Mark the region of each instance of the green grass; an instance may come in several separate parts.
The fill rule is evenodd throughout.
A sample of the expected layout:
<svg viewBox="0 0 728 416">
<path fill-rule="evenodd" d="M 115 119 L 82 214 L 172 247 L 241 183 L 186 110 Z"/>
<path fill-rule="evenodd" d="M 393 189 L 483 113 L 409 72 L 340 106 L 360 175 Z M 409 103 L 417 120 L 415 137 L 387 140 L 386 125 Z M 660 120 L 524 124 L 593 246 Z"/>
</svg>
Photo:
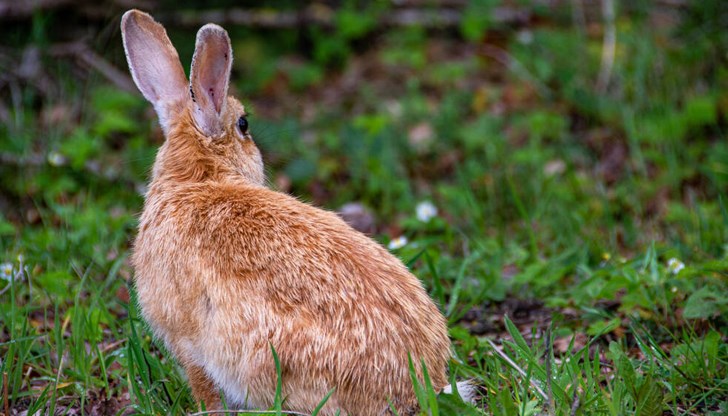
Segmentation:
<svg viewBox="0 0 728 416">
<path fill-rule="evenodd" d="M 484 392 L 476 407 L 434 392 L 427 377 L 414 383 L 420 406 L 432 415 L 467 414 L 521 415 L 722 414 L 728 412 L 728 157 L 728 69 L 725 30 L 714 30 L 725 5 L 708 1 L 683 9 L 676 24 L 654 27 L 649 17 L 659 10 L 645 3 L 617 10 L 615 60 L 607 91 L 596 89 L 602 49 L 601 21 L 586 29 L 561 11 L 536 10 L 543 22 L 518 29 L 496 26 L 488 19 L 467 19 L 458 33 L 401 28 L 378 33 L 372 26 L 381 4 L 363 12 L 368 17 L 352 27 L 352 4 L 341 10 L 332 35 L 315 28 L 305 34 L 230 30 L 237 58 L 233 82 L 251 113 L 251 128 L 266 161 L 271 185 L 333 210 L 348 202 L 360 202 L 376 216 L 375 238 L 385 244 L 403 235 L 409 243 L 394 250 L 423 282 L 447 318 L 455 352 L 451 365 L 451 379 L 472 379 Z M 46 63 L 58 88 L 51 94 L 24 84 L 11 95 L 0 85 L 2 102 L 11 116 L 0 127 L 0 286 L 0 373 L 8 407 L 17 411 L 98 414 L 176 414 L 198 410 L 179 367 L 151 334 L 136 310 L 128 254 L 143 201 L 141 196 L 161 135 L 143 98 L 116 90 L 97 75 L 80 82 L 68 61 L 48 58 Z M 15 48 L 32 41 L 43 49 L 53 41 L 55 16 L 38 15 L 26 40 L 13 38 Z M 439 212 L 427 222 L 417 218 L 417 205 L 430 200 Z M 480 46 L 496 44 L 512 62 L 508 67 Z M 298 35 L 314 45 L 309 56 L 294 47 Z M 279 390 L 272 414 L 285 414 L 285 399 Z M 171 31 L 173 41 L 190 38 L 190 30 Z M 120 48 L 108 60 L 124 65 Z M 355 80 L 356 89 L 338 83 L 347 76 Z M 490 11 L 486 1 L 468 6 Z"/>
</svg>

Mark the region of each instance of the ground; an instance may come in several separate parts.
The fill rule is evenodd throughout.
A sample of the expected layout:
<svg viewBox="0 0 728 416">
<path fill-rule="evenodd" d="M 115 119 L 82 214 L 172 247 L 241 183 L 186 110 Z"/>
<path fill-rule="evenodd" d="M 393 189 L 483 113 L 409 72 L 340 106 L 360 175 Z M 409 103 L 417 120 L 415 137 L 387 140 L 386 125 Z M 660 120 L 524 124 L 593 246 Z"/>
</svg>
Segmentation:
<svg viewBox="0 0 728 416">
<path fill-rule="evenodd" d="M 728 142 L 725 135 L 728 110 L 728 38 L 721 25 L 728 13 L 725 1 L 601 4 L 615 16 L 576 0 L 547 9 L 528 2 L 450 1 L 334 5 L 323 18 L 302 28 L 244 26 L 228 23 L 235 59 L 231 88 L 249 110 L 251 131 L 264 156 L 270 186 L 341 214 L 403 259 L 421 280 L 448 319 L 454 350 L 451 373 L 482 386 L 477 406 L 466 406 L 417 386 L 423 408 L 434 414 L 641 414 L 720 414 L 728 412 L 728 313 Z M 0 285 L 0 368 L 3 388 L 0 412 L 7 414 L 170 414 L 197 409 L 178 366 L 150 333 L 136 311 L 128 256 L 155 151 L 163 140 L 153 112 L 129 82 L 117 27 L 122 10 L 110 5 L 101 24 L 83 6 L 37 12 L 26 19 L 4 17 L 7 46 L 0 47 Z M 152 10 L 168 27 L 185 66 L 190 61 L 197 23 L 189 1 L 174 6 L 161 1 Z M 387 26 L 377 24 L 404 7 L 458 16 L 454 23 L 407 26 L 391 17 Z M 68 40 L 86 29 L 97 35 L 70 46 Z M 283 2 L 264 12 L 288 14 Z"/>
</svg>

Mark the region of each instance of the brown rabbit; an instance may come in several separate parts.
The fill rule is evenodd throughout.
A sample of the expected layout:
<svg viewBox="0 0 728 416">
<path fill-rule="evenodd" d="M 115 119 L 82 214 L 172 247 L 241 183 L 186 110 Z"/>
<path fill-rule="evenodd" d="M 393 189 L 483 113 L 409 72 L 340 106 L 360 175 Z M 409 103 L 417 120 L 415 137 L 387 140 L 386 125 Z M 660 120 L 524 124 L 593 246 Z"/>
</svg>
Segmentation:
<svg viewBox="0 0 728 416">
<path fill-rule="evenodd" d="M 249 132 L 245 109 L 236 99 L 227 96 L 232 57 L 229 37 L 223 28 L 213 24 L 204 25 L 197 34 L 189 85 L 175 49 L 162 26 L 145 13 L 130 9 L 120 21 L 124 46 L 132 77 L 145 98 L 153 104 L 166 137 L 156 157 L 132 257 L 140 308 L 154 331 L 185 368 L 195 398 L 206 403 L 208 409 L 220 407 L 220 390 L 230 406 L 237 408 L 267 408 L 273 404 L 277 379 L 271 345 L 280 357 L 284 408 L 310 413 L 331 389 L 335 389 L 321 414 L 379 415 L 389 413 L 389 403 L 403 415 L 418 407 L 408 369 L 408 354 L 416 364 L 418 375 L 422 378 L 419 362 L 423 359 L 434 386 L 445 387 L 450 345 L 445 320 L 420 283 L 401 262 L 374 241 L 349 227 L 336 215 L 265 187 L 262 158 Z"/>
</svg>

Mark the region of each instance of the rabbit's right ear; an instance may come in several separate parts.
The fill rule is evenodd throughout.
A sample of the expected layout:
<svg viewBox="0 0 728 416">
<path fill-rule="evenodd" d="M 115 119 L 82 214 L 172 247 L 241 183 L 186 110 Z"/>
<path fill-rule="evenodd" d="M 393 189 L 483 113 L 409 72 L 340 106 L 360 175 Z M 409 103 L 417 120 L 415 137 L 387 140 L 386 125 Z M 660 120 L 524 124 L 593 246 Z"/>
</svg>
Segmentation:
<svg viewBox="0 0 728 416">
<path fill-rule="evenodd" d="M 149 14 L 136 10 L 129 10 L 123 16 L 121 22 L 121 30 L 124 47 L 131 74 L 137 86 L 145 98 L 154 105 L 163 129 L 167 132 L 170 106 L 188 98 L 187 80 L 176 50 L 171 43 L 163 26 L 155 21 Z"/>
</svg>

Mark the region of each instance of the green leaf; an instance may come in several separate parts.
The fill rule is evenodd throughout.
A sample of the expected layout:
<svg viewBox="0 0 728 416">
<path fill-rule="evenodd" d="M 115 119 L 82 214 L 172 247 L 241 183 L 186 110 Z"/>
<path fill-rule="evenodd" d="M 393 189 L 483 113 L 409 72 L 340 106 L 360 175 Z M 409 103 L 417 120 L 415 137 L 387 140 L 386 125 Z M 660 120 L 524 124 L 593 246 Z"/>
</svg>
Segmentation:
<svg viewBox="0 0 728 416">
<path fill-rule="evenodd" d="M 591 324 L 587 330 L 587 334 L 595 337 L 611 332 L 620 326 L 621 322 L 619 318 L 614 318 L 610 320 L 600 320 L 595 322 Z"/>
<path fill-rule="evenodd" d="M 3 218 L 2 214 L 0 214 L 0 236 L 11 236 L 15 235 L 16 232 L 15 227 L 12 223 Z"/>
<path fill-rule="evenodd" d="M 630 360 L 624 353 L 619 345 L 612 341 L 609 346 L 609 351 L 617 371 L 617 375 L 623 379 L 625 387 L 627 387 L 628 391 L 632 392 L 636 391 L 637 377 L 635 370 Z"/>
<path fill-rule="evenodd" d="M 460 31 L 467 40 L 472 41 L 478 41 L 485 35 L 492 22 L 492 9 L 496 6 L 496 2 L 492 0 L 470 0 L 463 14 L 460 26 Z"/>
<path fill-rule="evenodd" d="M 514 340 L 515 344 L 518 348 L 517 349 L 521 355 L 531 357 L 532 359 L 532 354 L 528 345 L 524 337 L 523 337 L 518 329 L 509 318 L 510 317 L 506 316 L 504 318 L 505 325 L 508 332 Z"/>
<path fill-rule="evenodd" d="M 498 401 L 498 408 L 502 411 L 498 414 L 505 415 L 516 415 L 520 414 L 519 410 L 510 393 L 509 389 L 501 389 L 497 395 Z"/>
<path fill-rule="evenodd" d="M 70 284 L 75 280 L 73 276 L 67 272 L 63 271 L 50 271 L 45 273 L 44 273 L 35 278 L 36 283 L 50 294 L 63 298 L 67 298 L 72 296 L 71 290 L 69 288 Z"/>
<path fill-rule="evenodd" d="M 712 368 L 716 368 L 717 362 L 720 358 L 721 334 L 713 330 L 706 335 L 704 339 L 704 352 L 707 359 L 707 363 L 708 367 Z"/>
<path fill-rule="evenodd" d="M 682 113 L 686 125 L 690 127 L 698 127 L 708 125 L 713 125 L 717 123 L 718 113 L 717 103 L 715 97 L 709 96 L 700 96 L 693 98 L 686 103 Z"/>
<path fill-rule="evenodd" d="M 683 312 L 683 317 L 687 319 L 703 319 L 711 317 L 720 312 L 722 306 L 728 304 L 728 299 L 720 296 L 722 292 L 718 291 L 711 287 L 706 286 L 691 294 L 687 300 Z"/>
<path fill-rule="evenodd" d="M 545 110 L 547 111 L 535 111 L 527 115 L 524 121 L 526 130 L 531 136 L 539 142 L 545 138 L 560 139 L 561 137 L 566 131 L 568 127 L 568 122 L 564 116 L 556 112 Z"/>
<path fill-rule="evenodd" d="M 642 382 L 636 398 L 637 405 L 635 414 L 638 416 L 658 416 L 663 414 L 663 405 L 662 403 L 663 393 L 656 382 L 650 377 L 646 377 Z"/>
<path fill-rule="evenodd" d="M 347 40 L 353 40 L 362 37 L 372 30 L 376 25 L 378 21 L 378 10 L 374 7 L 362 9 L 354 7 L 354 2 L 348 0 L 344 6 L 337 13 L 335 17 L 336 25 L 339 35 Z"/>
<path fill-rule="evenodd" d="M 503 121 L 499 118 L 488 114 L 482 114 L 476 119 L 463 125 L 459 130 L 458 138 L 469 152 L 473 152 L 480 149 L 485 149 L 491 159 L 499 158 L 504 150 L 504 140 L 501 133 Z"/>
</svg>

